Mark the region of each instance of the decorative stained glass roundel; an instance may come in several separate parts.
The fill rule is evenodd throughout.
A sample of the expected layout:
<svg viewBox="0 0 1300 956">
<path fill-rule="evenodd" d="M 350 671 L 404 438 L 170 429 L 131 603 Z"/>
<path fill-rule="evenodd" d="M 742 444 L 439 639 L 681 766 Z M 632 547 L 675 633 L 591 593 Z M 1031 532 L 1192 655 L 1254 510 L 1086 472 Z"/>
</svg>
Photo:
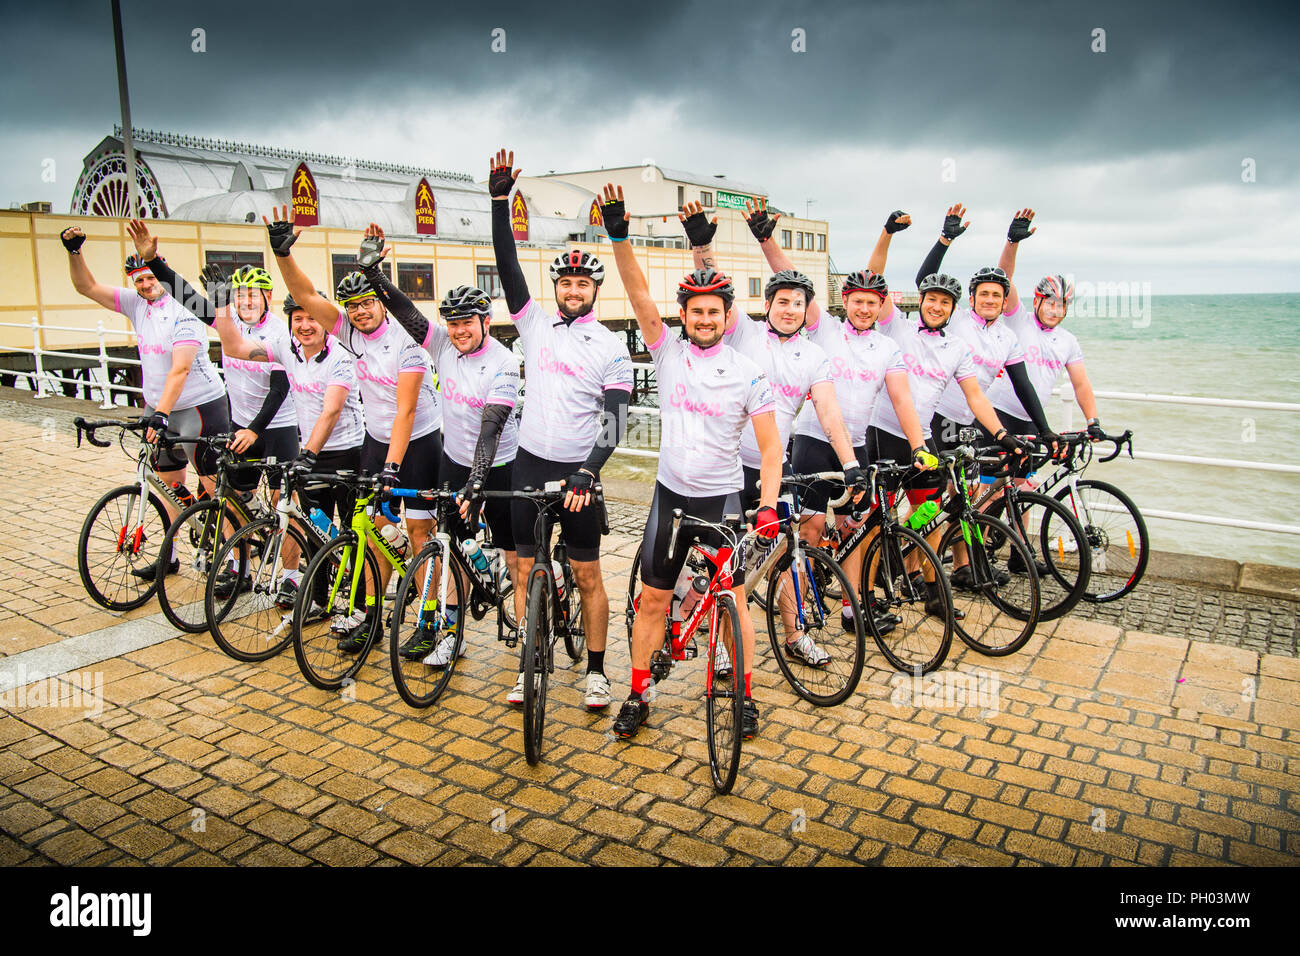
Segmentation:
<svg viewBox="0 0 1300 956">
<path fill-rule="evenodd" d="M 70 212 L 75 215 L 89 215 L 124 218 L 130 217 L 125 156 L 121 153 L 107 153 L 97 159 L 90 168 L 84 170 L 74 191 Z M 136 155 L 137 208 L 133 217 L 158 219 L 168 217 L 160 188 L 152 172 L 141 157 Z"/>
</svg>

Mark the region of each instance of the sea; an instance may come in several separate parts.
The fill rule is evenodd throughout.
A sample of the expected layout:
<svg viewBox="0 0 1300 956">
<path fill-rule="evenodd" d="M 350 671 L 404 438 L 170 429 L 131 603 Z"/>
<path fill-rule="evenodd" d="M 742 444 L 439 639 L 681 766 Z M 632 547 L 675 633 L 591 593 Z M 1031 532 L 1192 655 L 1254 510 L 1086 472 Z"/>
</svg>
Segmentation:
<svg viewBox="0 0 1300 956">
<path fill-rule="evenodd" d="M 1300 294 L 1150 295 L 1136 285 L 1094 290 L 1083 288 L 1064 323 L 1079 339 L 1094 390 L 1300 404 Z M 1267 523 L 1290 528 L 1291 534 L 1146 516 L 1153 549 L 1300 568 L 1300 473 L 1269 472 L 1217 465 L 1131 460 L 1125 456 L 1104 464 L 1092 463 L 1086 476 L 1106 480 L 1127 492 L 1140 509 Z M 1300 412 L 1171 404 L 1099 397 L 1099 416 L 1108 433 L 1133 430 L 1135 451 L 1300 466 Z M 609 476 L 653 482 L 656 460 L 616 454 L 605 467 Z M 1055 399 L 1047 405 L 1048 418 L 1058 430 L 1084 427 L 1079 407 Z M 657 448 L 657 430 L 634 418 L 629 433 L 630 447 Z"/>
</svg>

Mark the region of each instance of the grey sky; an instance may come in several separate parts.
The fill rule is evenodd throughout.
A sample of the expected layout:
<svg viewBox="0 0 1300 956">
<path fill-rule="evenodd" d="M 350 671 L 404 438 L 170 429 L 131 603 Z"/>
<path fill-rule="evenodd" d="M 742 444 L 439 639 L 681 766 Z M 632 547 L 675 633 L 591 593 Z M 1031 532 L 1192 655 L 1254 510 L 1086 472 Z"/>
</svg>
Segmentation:
<svg viewBox="0 0 1300 956">
<path fill-rule="evenodd" d="M 645 161 L 764 184 L 778 206 L 830 220 L 831 253 L 840 268 L 862 267 L 888 210 L 906 208 L 918 224 L 896 238 L 889 274 L 896 286 L 909 280 L 951 201 L 964 201 L 973 224 L 945 263 L 959 276 L 995 259 L 1013 209 L 1026 204 L 1039 210 L 1040 233 L 1024 245 L 1020 265 L 1025 272 L 1070 271 L 1083 280 L 1150 282 L 1155 293 L 1300 290 L 1300 160 L 1298 16 L 1291 4 L 972 3 L 810 4 L 665 2 L 577 8 L 545 4 L 367 4 L 326 2 L 215 9 L 209 4 L 123 2 L 135 126 L 467 171 L 481 179 L 492 148 L 510 144 L 527 172 L 623 165 Z M 8 39 L 0 89 L 7 148 L 0 164 L 0 201 L 47 199 L 65 211 L 84 155 L 119 120 L 108 3 L 7 6 Z M 491 53 L 492 29 L 506 30 L 506 53 Z M 791 52 L 793 29 L 806 30 L 807 53 Z M 191 51 L 194 28 L 206 30 L 206 53 Z M 1094 28 L 1105 29 L 1106 53 L 1092 53 Z M 41 181 L 44 159 L 55 158 L 56 182 Z M 1255 183 L 1241 181 L 1245 158 L 1255 160 Z M 953 161 L 956 182 L 943 180 L 945 159 Z"/>
</svg>

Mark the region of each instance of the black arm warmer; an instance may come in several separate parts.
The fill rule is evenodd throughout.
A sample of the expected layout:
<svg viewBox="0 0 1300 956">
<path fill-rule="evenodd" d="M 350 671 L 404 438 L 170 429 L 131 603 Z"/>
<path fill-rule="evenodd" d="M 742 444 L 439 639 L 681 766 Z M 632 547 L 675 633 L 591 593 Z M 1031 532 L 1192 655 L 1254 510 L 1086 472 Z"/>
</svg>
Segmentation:
<svg viewBox="0 0 1300 956">
<path fill-rule="evenodd" d="M 582 467 L 597 477 L 601 469 L 616 448 L 626 436 L 627 420 L 627 408 L 630 402 L 630 393 L 621 389 L 605 389 L 604 396 L 605 424 L 601 428 L 593 447 Z M 616 426 L 613 430 L 608 427 L 611 417 Z"/>
<path fill-rule="evenodd" d="M 270 422 L 275 416 L 289 392 L 289 383 L 286 372 L 282 370 L 272 370 L 270 377 L 270 388 L 260 410 L 247 428 L 261 436 Z"/>
<path fill-rule="evenodd" d="M 362 271 L 376 292 L 378 297 L 387 310 L 418 343 L 423 345 L 428 335 L 431 324 L 407 296 L 394 286 L 378 263 Z"/>
<path fill-rule="evenodd" d="M 1040 433 L 1051 430 L 1047 422 L 1046 416 L 1036 392 L 1028 377 L 1026 366 L 1023 361 L 1004 367 L 1012 383 L 1015 393 Z"/>
<path fill-rule="evenodd" d="M 468 483 L 483 483 L 486 476 L 494 461 L 501 434 L 509 417 L 515 409 L 505 405 L 493 403 L 484 406 L 480 431 L 477 441 Z"/>
<path fill-rule="evenodd" d="M 504 290 L 507 306 L 513 316 L 522 309 L 530 297 L 525 277 L 519 263 L 510 221 L 509 201 L 492 200 L 492 227 L 493 243 L 499 276 Z"/>
<path fill-rule="evenodd" d="M 941 263 L 949 247 L 937 239 L 934 245 L 927 255 L 918 272 L 916 278 L 917 286 L 927 276 L 938 272 Z"/>
<path fill-rule="evenodd" d="M 192 287 L 187 281 L 168 266 L 161 257 L 156 257 L 145 264 L 164 288 L 188 310 L 207 325 L 212 326 L 215 321 L 217 306 Z"/>
</svg>

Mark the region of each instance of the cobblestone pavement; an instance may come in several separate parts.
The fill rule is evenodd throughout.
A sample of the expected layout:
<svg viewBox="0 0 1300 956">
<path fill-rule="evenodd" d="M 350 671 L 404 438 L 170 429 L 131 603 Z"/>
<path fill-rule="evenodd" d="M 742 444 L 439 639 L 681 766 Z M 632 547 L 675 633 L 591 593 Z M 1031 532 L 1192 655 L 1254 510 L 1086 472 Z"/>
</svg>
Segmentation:
<svg viewBox="0 0 1300 956">
<path fill-rule="evenodd" d="M 204 635 L 178 635 L 0 696 L 0 864 L 557 864 L 824 864 L 1295 865 L 1300 846 L 1300 660 L 1076 617 L 1042 627 L 1021 652 L 1006 658 L 980 658 L 958 644 L 943 670 L 917 685 L 887 670 L 872 647 L 858 692 L 839 708 L 817 709 L 795 698 L 781 678 L 761 628 L 753 691 L 764 716 L 760 737 L 746 743 L 735 792 L 719 798 L 709 783 L 699 664 L 680 665 L 662 686 L 647 728 L 630 744 L 609 738 L 610 714 L 590 714 L 580 705 L 580 667 L 560 666 L 553 678 L 543 763 L 530 768 L 523 757 L 519 714 L 503 700 L 516 675 L 515 655 L 497 646 L 485 622 L 472 628 L 469 651 L 439 705 L 423 712 L 405 707 L 393 689 L 385 652 L 375 651 L 350 695 L 318 691 L 300 678 L 291 652 L 258 666 L 231 661 Z M 0 645 L 9 656 L 127 621 L 156 624 L 156 604 L 121 617 L 92 608 L 75 575 L 74 541 L 89 500 L 130 474 L 121 452 L 75 447 L 63 412 L 0 405 L 0 478 L 7 492 L 0 521 Z M 629 673 L 621 606 L 639 524 L 617 508 L 605 566 L 614 613 L 607 667 L 621 693 Z"/>
</svg>

